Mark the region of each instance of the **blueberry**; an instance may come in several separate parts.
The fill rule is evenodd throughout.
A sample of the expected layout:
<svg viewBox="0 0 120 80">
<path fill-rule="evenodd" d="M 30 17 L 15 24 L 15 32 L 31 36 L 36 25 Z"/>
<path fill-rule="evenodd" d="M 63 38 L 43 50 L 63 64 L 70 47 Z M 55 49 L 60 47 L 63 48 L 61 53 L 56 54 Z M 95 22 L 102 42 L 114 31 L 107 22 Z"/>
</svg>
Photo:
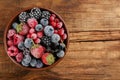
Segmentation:
<svg viewBox="0 0 120 80">
<path fill-rule="evenodd" d="M 37 62 L 35 58 L 33 58 L 30 63 L 31 66 L 34 67 L 36 66 Z"/>
<path fill-rule="evenodd" d="M 60 43 L 59 48 L 60 49 L 62 50 L 66 47 L 64 43 Z"/>
<path fill-rule="evenodd" d="M 44 32 L 46 36 L 52 36 L 54 32 L 54 28 L 51 26 L 47 26 L 44 28 Z"/>
<path fill-rule="evenodd" d="M 64 57 L 65 54 L 63 50 L 59 51 L 56 55 L 58 56 L 56 57 L 62 58 L 60 57 Z"/>
<path fill-rule="evenodd" d="M 28 65 L 30 64 L 26 64 L 25 61 L 22 61 L 21 64 L 26 67 L 30 66 Z"/>
<path fill-rule="evenodd" d="M 23 59 L 23 61 L 27 64 L 29 64 L 31 61 L 31 56 L 29 55 L 25 55 Z"/>
<path fill-rule="evenodd" d="M 39 25 L 36 25 L 35 30 L 38 31 L 42 31 L 43 27 L 41 24 L 37 24 Z"/>
<path fill-rule="evenodd" d="M 36 68 L 42 68 L 43 67 L 43 63 L 39 60 L 37 60 Z"/>
<path fill-rule="evenodd" d="M 25 43 L 21 42 L 18 44 L 18 48 L 21 50 L 24 50 L 25 48 L 24 44 Z"/>
<path fill-rule="evenodd" d="M 43 18 L 40 20 L 40 22 L 43 26 L 47 26 L 49 22 L 48 21 L 47 19 Z"/>
<path fill-rule="evenodd" d="M 34 43 L 32 39 L 28 38 L 26 38 L 24 42 L 25 47 L 30 49 L 33 45 Z"/>
<path fill-rule="evenodd" d="M 12 25 L 12 26 L 15 30 L 18 25 L 18 23 L 14 22 Z"/>
<path fill-rule="evenodd" d="M 57 34 L 53 34 L 51 40 L 53 43 L 58 43 L 60 40 L 60 36 Z"/>
</svg>

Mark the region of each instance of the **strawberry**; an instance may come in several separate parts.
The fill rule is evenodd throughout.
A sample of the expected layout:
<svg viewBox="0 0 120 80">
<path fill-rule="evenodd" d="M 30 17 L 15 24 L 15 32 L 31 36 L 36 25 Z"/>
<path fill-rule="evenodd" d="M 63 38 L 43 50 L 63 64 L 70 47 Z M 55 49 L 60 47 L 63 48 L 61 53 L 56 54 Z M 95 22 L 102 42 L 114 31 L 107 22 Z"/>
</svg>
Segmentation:
<svg viewBox="0 0 120 80">
<path fill-rule="evenodd" d="M 8 32 L 7 37 L 9 39 L 13 39 L 11 38 L 15 35 L 13 34 L 16 34 L 16 31 L 14 29 L 10 29 Z"/>
<path fill-rule="evenodd" d="M 17 32 L 21 35 L 26 35 L 28 33 L 29 29 L 28 25 L 24 23 L 19 24 L 16 28 Z"/>
<path fill-rule="evenodd" d="M 44 52 L 44 47 L 40 45 L 36 44 L 33 46 L 32 46 L 31 50 L 31 54 L 36 58 L 40 58 L 42 56 Z"/>
<path fill-rule="evenodd" d="M 42 60 L 44 64 L 48 65 L 52 65 L 55 61 L 55 56 L 54 58 L 53 54 L 49 53 L 46 53 L 42 55 Z"/>
<path fill-rule="evenodd" d="M 29 18 L 27 21 L 28 25 L 32 28 L 34 28 L 38 23 L 36 19 L 34 18 Z"/>
<path fill-rule="evenodd" d="M 7 52 L 9 56 L 16 56 L 18 53 L 18 48 L 14 46 L 11 46 L 9 47 Z"/>
<path fill-rule="evenodd" d="M 13 36 L 13 41 L 14 45 L 17 45 L 24 40 L 24 37 L 22 35 L 16 34 Z"/>
</svg>

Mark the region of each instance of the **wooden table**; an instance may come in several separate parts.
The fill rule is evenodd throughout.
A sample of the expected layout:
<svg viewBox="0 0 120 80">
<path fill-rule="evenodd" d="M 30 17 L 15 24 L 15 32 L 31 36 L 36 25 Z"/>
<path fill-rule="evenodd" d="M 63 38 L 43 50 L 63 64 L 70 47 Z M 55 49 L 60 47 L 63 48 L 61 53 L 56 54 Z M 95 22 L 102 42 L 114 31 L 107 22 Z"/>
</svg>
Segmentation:
<svg viewBox="0 0 120 80">
<path fill-rule="evenodd" d="M 120 0 L 0 0 L 0 80 L 120 80 L 120 27 Z M 40 6 L 42 7 L 51 9 L 55 11 L 62 16 L 66 23 L 70 33 L 70 38 L 69 49 L 66 56 L 63 61 L 62 61 L 52 69 L 44 71 L 31 71 L 22 69 L 17 66 L 11 61 L 10 60 L 6 54 L 3 44 L 3 33 L 9 21 L 14 15 L 14 13 L 18 12 L 25 8 L 29 7 L 32 6 Z"/>
</svg>

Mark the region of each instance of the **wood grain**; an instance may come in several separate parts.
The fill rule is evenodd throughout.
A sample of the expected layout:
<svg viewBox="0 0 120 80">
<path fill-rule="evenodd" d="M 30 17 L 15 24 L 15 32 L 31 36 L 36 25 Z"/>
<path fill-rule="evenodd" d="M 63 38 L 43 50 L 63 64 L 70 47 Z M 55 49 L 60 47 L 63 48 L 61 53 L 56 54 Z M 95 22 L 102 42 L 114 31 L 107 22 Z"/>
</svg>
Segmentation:
<svg viewBox="0 0 120 80">
<path fill-rule="evenodd" d="M 120 80 L 120 49 L 120 0 L 0 0 L 0 53 L 0 80 L 52 80 Z M 51 9 L 57 12 L 65 21 L 70 33 L 70 42 L 68 51 L 66 57 L 57 65 L 53 68 L 49 70 L 41 71 L 31 71 L 22 69 L 17 66 L 11 61 L 10 60 L 6 54 L 3 44 L 3 34 L 6 26 L 9 21 L 14 15 L 14 13 L 21 11 L 23 9 L 32 6 L 39 6 Z"/>
</svg>

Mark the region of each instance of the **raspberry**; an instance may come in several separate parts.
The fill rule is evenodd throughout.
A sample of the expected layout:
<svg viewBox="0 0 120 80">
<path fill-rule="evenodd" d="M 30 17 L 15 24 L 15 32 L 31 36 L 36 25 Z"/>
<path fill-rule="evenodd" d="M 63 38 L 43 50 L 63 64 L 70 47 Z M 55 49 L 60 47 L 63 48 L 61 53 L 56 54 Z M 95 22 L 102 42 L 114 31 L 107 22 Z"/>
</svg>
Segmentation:
<svg viewBox="0 0 120 80">
<path fill-rule="evenodd" d="M 7 52 L 9 56 L 16 56 L 18 54 L 18 50 L 17 47 L 13 46 L 11 46 L 9 47 Z"/>
<path fill-rule="evenodd" d="M 57 34 L 58 34 L 58 30 L 54 30 L 54 33 Z"/>
<path fill-rule="evenodd" d="M 38 38 L 42 38 L 43 36 L 43 32 L 37 32 L 37 36 Z"/>
<path fill-rule="evenodd" d="M 13 29 L 9 29 L 7 35 L 8 40 L 9 39 L 13 39 L 11 38 L 15 35 L 13 34 L 16 34 L 16 31 Z"/>
<path fill-rule="evenodd" d="M 54 21 L 57 23 L 59 22 L 59 19 L 57 18 L 56 17 Z"/>
<path fill-rule="evenodd" d="M 36 8 L 31 9 L 30 16 L 33 18 L 39 19 L 41 16 L 41 10 L 40 9 L 35 7 Z"/>
<path fill-rule="evenodd" d="M 8 46 L 10 46 L 14 45 L 12 40 L 8 40 L 7 43 Z"/>
<path fill-rule="evenodd" d="M 34 28 L 38 23 L 36 19 L 34 18 L 29 18 L 27 21 L 28 25 L 32 28 Z"/>
<path fill-rule="evenodd" d="M 31 38 L 31 34 L 27 34 L 27 38 Z"/>
<path fill-rule="evenodd" d="M 22 52 L 21 52 L 17 54 L 16 57 L 17 62 L 21 62 L 23 58 L 23 56 Z"/>
<path fill-rule="evenodd" d="M 21 42 L 23 42 L 24 38 L 22 35 L 16 34 L 13 36 L 13 41 L 14 45 L 17 45 Z"/>
</svg>

